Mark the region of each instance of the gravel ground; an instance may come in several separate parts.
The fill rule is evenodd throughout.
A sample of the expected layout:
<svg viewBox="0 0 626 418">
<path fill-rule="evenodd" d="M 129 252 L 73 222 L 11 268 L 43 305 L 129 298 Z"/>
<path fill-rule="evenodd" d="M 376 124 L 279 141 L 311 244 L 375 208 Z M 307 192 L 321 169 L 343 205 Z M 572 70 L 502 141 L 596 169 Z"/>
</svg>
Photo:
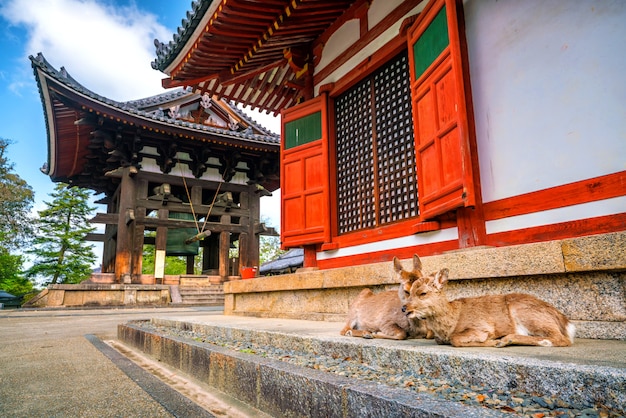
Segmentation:
<svg viewBox="0 0 626 418">
<path fill-rule="evenodd" d="M 468 385 L 462 382 L 429 377 L 418 374 L 411 370 L 403 370 L 375 367 L 351 358 L 336 358 L 312 353 L 280 349 L 270 346 L 256 344 L 252 342 L 220 339 L 213 339 L 208 335 L 167 327 L 159 326 L 147 322 L 139 324 L 141 328 L 168 335 L 173 335 L 219 346 L 244 353 L 253 354 L 355 379 L 382 384 L 411 391 L 428 393 L 450 401 L 457 401 L 468 405 L 484 407 L 511 413 L 511 415 L 539 418 L 550 417 L 624 417 L 619 412 L 594 405 L 569 404 L 555 397 L 536 396 L 532 394 L 500 390 L 489 390 L 480 386 Z"/>
</svg>

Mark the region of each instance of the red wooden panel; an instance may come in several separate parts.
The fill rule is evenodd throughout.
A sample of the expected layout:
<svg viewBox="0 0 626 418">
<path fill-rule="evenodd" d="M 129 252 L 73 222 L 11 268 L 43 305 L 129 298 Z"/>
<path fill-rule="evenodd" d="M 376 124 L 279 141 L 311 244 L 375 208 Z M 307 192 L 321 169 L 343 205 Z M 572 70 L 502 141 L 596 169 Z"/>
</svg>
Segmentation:
<svg viewBox="0 0 626 418">
<path fill-rule="evenodd" d="M 326 220 L 324 209 L 326 203 L 324 193 L 320 192 L 305 196 L 305 227 L 310 234 L 314 230 L 323 231 L 323 227 Z"/>
<path fill-rule="evenodd" d="M 433 138 L 436 128 L 435 105 L 433 95 L 429 87 L 427 88 L 420 97 L 415 99 L 416 109 L 415 136 L 418 147 L 427 141 L 427 138 Z"/>
<path fill-rule="evenodd" d="M 292 198 L 283 198 L 283 217 L 287 220 L 286 224 L 288 227 L 288 232 L 293 234 L 294 231 L 299 231 L 303 230 L 305 226 L 304 219 L 304 209 L 303 198 L 300 196 Z"/>
<path fill-rule="evenodd" d="M 433 82 L 435 87 L 438 116 L 438 125 L 440 129 L 445 129 L 451 125 L 456 127 L 457 121 L 456 83 L 450 65 L 451 58 L 449 55 L 439 66 L 441 71 L 433 74 Z"/>
<path fill-rule="evenodd" d="M 443 169 L 442 172 L 443 181 L 442 182 L 446 188 L 458 188 L 463 186 L 463 159 L 458 151 L 461 146 L 460 141 L 460 137 L 456 131 L 450 131 L 440 139 L 441 159 Z"/>
<path fill-rule="evenodd" d="M 313 156 L 309 157 L 304 160 L 305 168 L 304 176 L 305 180 L 305 189 L 310 190 L 314 188 L 322 188 L 326 184 L 328 176 L 328 172 L 322 169 L 328 165 L 322 160 L 323 154 L 320 149 L 320 153 Z"/>
<path fill-rule="evenodd" d="M 322 95 L 310 101 L 283 111 L 281 121 L 285 124 L 321 110 L 321 124 L 322 138 L 305 144 L 286 149 L 282 143 L 281 166 L 281 205 L 282 209 L 281 224 L 282 244 L 284 248 L 316 244 L 330 241 L 329 198 L 328 132 L 326 106 L 326 96 Z"/>
<path fill-rule="evenodd" d="M 432 0 L 410 29 L 407 36 L 411 77 L 411 91 L 413 99 L 413 117 L 415 128 L 416 156 L 419 196 L 420 219 L 424 221 L 459 207 L 475 205 L 475 197 L 471 158 L 467 108 L 465 97 L 464 77 L 462 72 L 460 42 L 456 9 L 459 4 L 458 0 Z M 424 71 L 416 76 L 415 64 L 422 56 L 416 58 L 413 46 L 420 40 L 433 21 L 442 10 L 445 10 L 449 43 Z M 433 31 L 428 35 L 433 37 Z M 441 29 L 441 22 L 437 30 Z"/>
<path fill-rule="evenodd" d="M 303 175 L 304 173 L 302 167 L 303 165 L 301 160 L 296 160 L 289 162 L 285 162 L 284 167 L 284 179 L 282 193 L 288 196 L 291 194 L 297 194 L 302 190 L 303 186 Z"/>
</svg>

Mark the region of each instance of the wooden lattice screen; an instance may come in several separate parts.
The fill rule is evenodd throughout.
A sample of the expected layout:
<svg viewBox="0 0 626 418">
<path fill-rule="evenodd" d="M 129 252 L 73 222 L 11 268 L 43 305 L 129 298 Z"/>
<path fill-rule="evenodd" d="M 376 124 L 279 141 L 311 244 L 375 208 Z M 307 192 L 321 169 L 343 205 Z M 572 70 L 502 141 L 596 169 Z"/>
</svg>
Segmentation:
<svg viewBox="0 0 626 418">
<path fill-rule="evenodd" d="M 344 233 L 370 228 L 419 216 L 418 205 L 417 182 L 415 167 L 415 155 L 407 54 L 401 53 L 372 75 L 337 98 L 335 102 L 336 124 L 338 231 Z"/>
</svg>

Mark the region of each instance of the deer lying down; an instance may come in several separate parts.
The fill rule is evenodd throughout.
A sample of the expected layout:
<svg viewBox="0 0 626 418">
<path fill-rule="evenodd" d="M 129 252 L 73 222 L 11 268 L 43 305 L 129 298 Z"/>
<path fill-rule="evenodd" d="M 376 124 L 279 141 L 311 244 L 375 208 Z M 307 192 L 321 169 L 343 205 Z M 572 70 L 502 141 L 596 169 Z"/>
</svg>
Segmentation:
<svg viewBox="0 0 626 418">
<path fill-rule="evenodd" d="M 444 288 L 448 280 L 448 269 L 443 270 L 413 282 L 403 308 L 409 318 L 422 319 L 434 334 L 438 344 L 450 344 L 456 347 L 503 347 L 509 345 L 554 346 L 570 346 L 574 341 L 575 327 L 563 314 L 550 304 L 531 295 L 518 293 L 464 298 L 448 301 Z"/>
<path fill-rule="evenodd" d="M 411 338 L 420 338 L 427 337 L 427 329 L 419 319 L 410 318 L 402 312 L 402 307 L 405 302 L 404 298 L 413 282 L 417 279 L 422 277 L 421 266 L 421 261 L 416 254 L 413 258 L 413 271 L 409 272 L 403 270 L 399 260 L 394 259 L 394 268 L 401 276 L 401 285 L 399 289 L 374 294 L 370 289 L 365 289 L 359 294 L 350 307 L 345 327 L 340 331 L 340 335 L 369 338 L 382 338 L 400 340 Z"/>
</svg>

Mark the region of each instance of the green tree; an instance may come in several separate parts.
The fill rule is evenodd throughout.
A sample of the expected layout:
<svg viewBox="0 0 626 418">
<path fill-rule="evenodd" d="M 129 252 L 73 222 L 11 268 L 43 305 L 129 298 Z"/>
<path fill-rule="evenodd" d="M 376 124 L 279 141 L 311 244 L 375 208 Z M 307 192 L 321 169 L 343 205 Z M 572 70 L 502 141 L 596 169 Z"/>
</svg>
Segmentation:
<svg viewBox="0 0 626 418">
<path fill-rule="evenodd" d="M 0 289 L 4 290 L 9 293 L 15 295 L 21 295 L 29 293 L 33 290 L 33 284 L 21 274 L 22 264 L 23 266 L 23 257 L 19 255 L 10 254 L 8 250 L 0 247 Z"/>
<path fill-rule="evenodd" d="M 10 163 L 6 157 L 6 151 L 11 142 L 0 137 L 0 247 L 10 251 L 23 247 L 27 244 L 32 234 L 30 211 L 33 205 L 34 199 L 34 193 L 32 189 L 24 180 L 14 173 L 14 166 Z"/>
<path fill-rule="evenodd" d="M 277 259 L 278 257 L 286 252 L 280 248 L 280 237 L 276 236 L 261 236 L 259 240 L 259 251 L 260 265 L 273 260 Z M 271 224 L 271 220 L 265 216 L 261 216 L 261 222 L 265 224 L 269 227 L 274 227 Z"/>
<path fill-rule="evenodd" d="M 47 208 L 39 212 L 39 219 L 37 223 L 38 231 L 37 235 L 34 239 L 34 248 L 28 252 L 35 256 L 34 264 L 27 272 L 28 277 L 36 277 L 44 279 L 45 284 L 68 283 L 78 283 L 90 277 L 93 263 L 96 259 L 92 246 L 85 243 L 83 239 L 87 233 L 93 232 L 95 228 L 89 226 L 88 219 L 94 208 L 89 206 L 88 201 L 90 195 L 89 191 L 76 187 L 69 187 L 65 184 L 59 183 L 51 194 L 52 202 L 46 202 Z"/>
<path fill-rule="evenodd" d="M 0 288 L 12 294 L 19 295 L 30 292 L 33 287 L 32 283 L 24 277 L 21 272 L 24 260 L 23 256 L 12 253 L 21 248 L 25 248 L 28 244 L 32 233 L 30 213 L 34 200 L 34 194 L 32 188 L 13 171 L 14 167 L 6 157 L 7 149 L 11 142 L 0 137 Z"/>
<path fill-rule="evenodd" d="M 259 242 L 260 248 L 259 246 L 260 265 L 270 261 L 274 260 L 287 251 L 285 251 L 280 249 L 280 238 L 276 236 L 261 236 Z"/>
</svg>

